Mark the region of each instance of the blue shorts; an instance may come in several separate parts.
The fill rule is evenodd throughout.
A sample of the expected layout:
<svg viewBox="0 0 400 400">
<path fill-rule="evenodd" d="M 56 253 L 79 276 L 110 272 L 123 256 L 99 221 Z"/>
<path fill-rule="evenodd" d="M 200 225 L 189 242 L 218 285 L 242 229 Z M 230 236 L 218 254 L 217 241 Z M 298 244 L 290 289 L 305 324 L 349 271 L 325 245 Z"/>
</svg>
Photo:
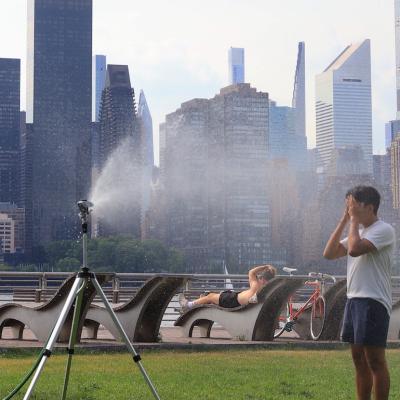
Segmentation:
<svg viewBox="0 0 400 400">
<path fill-rule="evenodd" d="M 366 298 L 353 298 L 347 300 L 345 308 L 341 338 L 342 342 L 348 342 L 352 344 L 371 346 L 386 347 L 386 344 L 390 317 L 384 305 L 374 299 Z"/>
</svg>

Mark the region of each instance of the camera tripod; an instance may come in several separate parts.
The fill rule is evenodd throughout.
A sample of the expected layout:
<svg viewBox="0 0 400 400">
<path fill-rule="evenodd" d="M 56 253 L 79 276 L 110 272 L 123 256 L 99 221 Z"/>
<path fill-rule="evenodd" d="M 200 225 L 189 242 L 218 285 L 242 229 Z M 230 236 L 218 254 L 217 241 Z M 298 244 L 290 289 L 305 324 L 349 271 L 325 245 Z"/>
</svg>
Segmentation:
<svg viewBox="0 0 400 400">
<path fill-rule="evenodd" d="M 93 285 L 96 291 L 113 321 L 134 361 L 140 370 L 155 399 L 160 400 L 160 398 L 141 362 L 141 358 L 134 348 L 104 293 L 94 273 L 90 272 L 87 263 L 87 247 L 88 219 L 93 204 L 85 199 L 78 202 L 79 214 L 82 224 L 83 264 L 77 275 L 63 307 L 59 317 L 36 363 L 25 381 L 6 397 L 3 400 L 11 399 L 22 387 L 34 371 L 33 377 L 23 399 L 28 400 L 33 392 L 33 391 L 47 360 L 52 355 L 52 350 L 60 333 L 71 307 L 74 305 L 74 309 L 68 347 L 68 355 L 65 373 L 63 390 L 61 399 L 65 400 L 68 386 L 71 366 L 78 330 L 82 303 L 85 290 L 89 282 Z"/>
</svg>

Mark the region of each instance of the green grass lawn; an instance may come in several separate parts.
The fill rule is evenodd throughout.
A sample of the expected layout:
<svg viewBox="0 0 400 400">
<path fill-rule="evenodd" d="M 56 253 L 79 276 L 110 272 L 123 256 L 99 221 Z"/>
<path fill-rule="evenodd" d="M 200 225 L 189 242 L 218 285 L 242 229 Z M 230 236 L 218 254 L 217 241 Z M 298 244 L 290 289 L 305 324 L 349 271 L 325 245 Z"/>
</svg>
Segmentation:
<svg viewBox="0 0 400 400">
<path fill-rule="evenodd" d="M 180 400 L 233 399 L 237 400 L 318 399 L 354 399 L 354 375 L 349 351 L 280 350 L 276 351 L 266 350 L 231 351 L 212 352 L 175 352 L 171 351 L 149 352 L 142 354 L 143 364 L 156 387 L 162 399 Z M 149 399 L 153 398 L 138 369 L 128 354 L 93 354 L 85 353 L 74 356 L 69 389 L 67 398 L 77 400 Z M 65 356 L 56 354 L 49 359 L 32 398 L 42 400 L 59 399 L 62 386 Z M 0 355 L 0 395 L 1 399 L 14 387 L 29 369 L 34 359 L 33 354 L 25 355 Z M 400 399 L 400 350 L 388 350 L 388 357 L 392 383 L 390 399 Z M 13 399 L 22 399 L 23 395 L 16 395 Z"/>
</svg>

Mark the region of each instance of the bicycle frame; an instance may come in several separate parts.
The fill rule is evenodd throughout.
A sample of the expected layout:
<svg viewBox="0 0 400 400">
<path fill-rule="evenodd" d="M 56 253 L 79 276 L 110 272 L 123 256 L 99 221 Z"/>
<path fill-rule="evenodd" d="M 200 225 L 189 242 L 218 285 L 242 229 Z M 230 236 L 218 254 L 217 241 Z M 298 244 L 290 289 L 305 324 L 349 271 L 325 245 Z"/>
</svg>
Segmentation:
<svg viewBox="0 0 400 400">
<path fill-rule="evenodd" d="M 306 284 L 304 285 L 315 286 L 314 292 L 312 294 L 304 304 L 295 312 L 293 310 L 293 304 L 292 297 L 288 300 L 289 306 L 289 314 L 290 320 L 295 321 L 304 311 L 309 305 L 314 303 L 317 299 L 323 292 L 324 286 L 324 281 L 320 281 L 316 280 L 317 281 L 308 281 L 304 283 Z"/>
</svg>

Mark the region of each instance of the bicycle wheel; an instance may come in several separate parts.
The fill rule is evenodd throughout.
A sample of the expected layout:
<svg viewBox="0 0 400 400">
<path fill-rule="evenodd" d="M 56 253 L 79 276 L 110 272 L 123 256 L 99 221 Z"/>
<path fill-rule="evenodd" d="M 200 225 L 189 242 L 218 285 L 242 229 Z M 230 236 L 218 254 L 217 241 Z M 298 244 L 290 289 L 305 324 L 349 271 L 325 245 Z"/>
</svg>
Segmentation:
<svg viewBox="0 0 400 400">
<path fill-rule="evenodd" d="M 286 323 L 289 322 L 290 316 L 290 312 L 289 303 L 285 303 L 285 304 L 280 311 L 277 318 L 275 328 L 274 334 L 274 338 L 277 338 L 282 335 L 283 332 L 285 331 Z"/>
<path fill-rule="evenodd" d="M 319 296 L 312 305 L 310 323 L 310 330 L 311 336 L 313 340 L 318 340 L 321 335 L 324 326 L 325 320 L 326 302 L 324 296 Z"/>
</svg>

